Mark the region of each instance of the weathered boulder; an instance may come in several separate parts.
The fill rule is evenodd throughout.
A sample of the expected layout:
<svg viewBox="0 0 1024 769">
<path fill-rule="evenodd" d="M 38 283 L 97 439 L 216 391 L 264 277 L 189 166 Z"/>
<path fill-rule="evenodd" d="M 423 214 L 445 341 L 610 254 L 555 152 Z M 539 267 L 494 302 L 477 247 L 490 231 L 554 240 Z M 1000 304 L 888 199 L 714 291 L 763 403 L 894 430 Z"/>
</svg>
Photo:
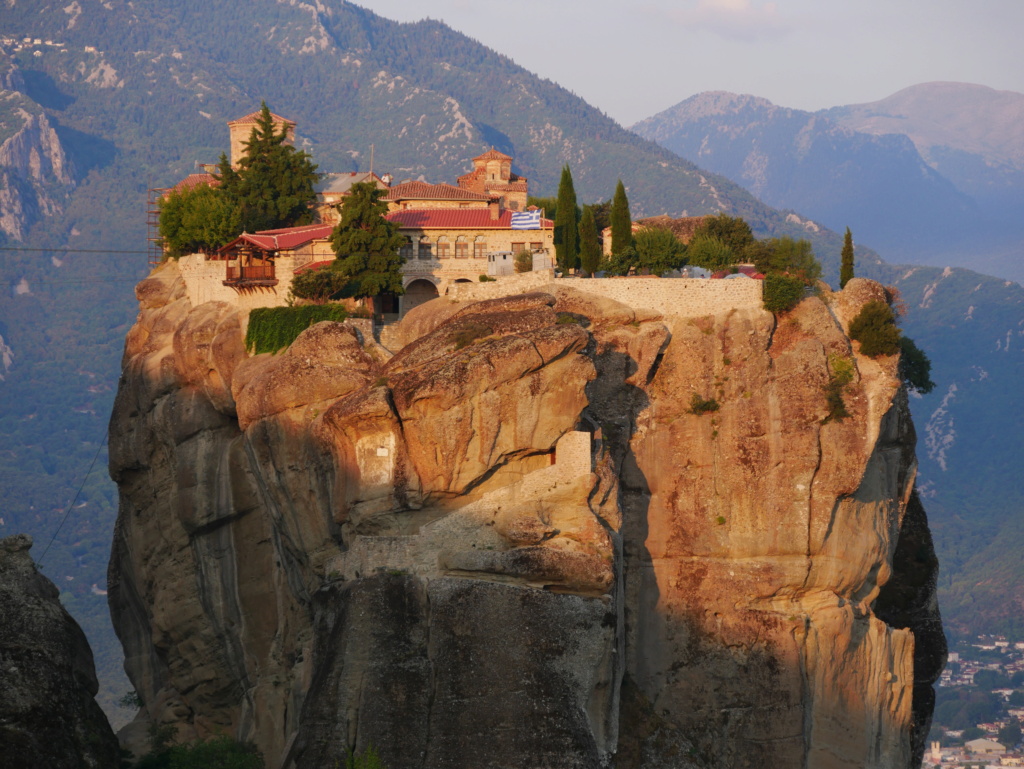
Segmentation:
<svg viewBox="0 0 1024 769">
<path fill-rule="evenodd" d="M 0 754 L 5 769 L 36 769 L 43 766 L 55 769 L 110 768 L 120 764 L 119 744 L 94 696 L 98 690 L 92 653 L 81 629 L 60 603 L 58 588 L 37 570 L 29 554 L 33 539 L 25 534 L 0 539 Z"/>
</svg>

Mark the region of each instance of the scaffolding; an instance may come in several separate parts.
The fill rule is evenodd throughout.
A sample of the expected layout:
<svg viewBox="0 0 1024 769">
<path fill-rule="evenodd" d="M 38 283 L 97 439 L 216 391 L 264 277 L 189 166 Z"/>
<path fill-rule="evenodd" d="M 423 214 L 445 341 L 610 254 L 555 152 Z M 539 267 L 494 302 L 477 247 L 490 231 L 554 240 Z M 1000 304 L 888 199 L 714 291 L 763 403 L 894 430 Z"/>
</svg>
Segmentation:
<svg viewBox="0 0 1024 769">
<path fill-rule="evenodd" d="M 148 191 L 146 212 L 147 234 L 148 245 L 147 249 L 149 266 L 156 266 L 162 261 L 164 253 L 159 230 L 159 201 L 167 191 L 165 188 L 150 188 Z"/>
</svg>

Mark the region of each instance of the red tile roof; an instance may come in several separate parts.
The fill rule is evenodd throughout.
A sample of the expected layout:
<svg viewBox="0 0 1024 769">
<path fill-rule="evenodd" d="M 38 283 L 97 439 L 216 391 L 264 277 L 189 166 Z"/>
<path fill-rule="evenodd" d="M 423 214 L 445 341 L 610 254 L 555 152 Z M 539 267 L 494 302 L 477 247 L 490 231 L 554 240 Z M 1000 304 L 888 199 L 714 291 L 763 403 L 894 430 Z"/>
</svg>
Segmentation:
<svg viewBox="0 0 1024 769">
<path fill-rule="evenodd" d="M 254 234 L 245 233 L 218 250 L 222 253 L 242 244 L 247 243 L 263 250 L 272 251 L 293 250 L 317 240 L 326 240 L 334 229 L 334 225 L 328 224 L 317 224 L 298 227 L 261 231 Z"/>
<path fill-rule="evenodd" d="M 420 181 L 413 181 L 392 186 L 383 199 L 389 201 L 395 201 L 411 199 L 486 201 L 490 199 L 488 195 L 473 192 L 448 184 L 431 184 Z"/>
<path fill-rule="evenodd" d="M 193 173 L 181 180 L 168 190 L 166 194 L 178 193 L 191 190 L 203 185 L 214 187 L 218 186 L 220 182 L 216 177 L 208 173 Z"/>
<path fill-rule="evenodd" d="M 258 110 L 240 118 L 228 122 L 227 126 L 242 125 L 253 125 L 257 123 L 262 112 Z M 293 121 L 271 112 L 270 114 L 273 121 L 276 123 L 282 122 L 293 127 L 297 124 Z"/>
<path fill-rule="evenodd" d="M 420 229 L 510 229 L 512 212 L 507 210 L 502 211 L 498 219 L 492 219 L 489 208 L 470 208 L 468 209 L 412 209 L 393 212 L 387 215 L 387 219 L 398 224 L 401 228 Z M 553 225 L 553 220 L 541 219 L 542 229 L 550 229 Z M 532 230 L 521 230 L 525 234 Z"/>
<path fill-rule="evenodd" d="M 481 160 L 513 160 L 512 157 L 497 150 L 492 147 L 491 149 L 479 156 L 473 158 L 474 161 Z"/>
</svg>

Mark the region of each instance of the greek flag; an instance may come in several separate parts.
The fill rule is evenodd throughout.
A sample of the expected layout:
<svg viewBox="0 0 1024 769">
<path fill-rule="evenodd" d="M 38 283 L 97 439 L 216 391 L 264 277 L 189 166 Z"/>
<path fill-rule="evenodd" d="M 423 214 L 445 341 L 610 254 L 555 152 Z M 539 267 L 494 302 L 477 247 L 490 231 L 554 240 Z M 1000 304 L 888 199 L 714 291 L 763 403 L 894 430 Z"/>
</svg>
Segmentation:
<svg viewBox="0 0 1024 769">
<path fill-rule="evenodd" d="M 529 230 L 541 228 L 541 210 L 521 212 L 513 212 L 511 215 L 511 228 L 518 230 Z"/>
</svg>

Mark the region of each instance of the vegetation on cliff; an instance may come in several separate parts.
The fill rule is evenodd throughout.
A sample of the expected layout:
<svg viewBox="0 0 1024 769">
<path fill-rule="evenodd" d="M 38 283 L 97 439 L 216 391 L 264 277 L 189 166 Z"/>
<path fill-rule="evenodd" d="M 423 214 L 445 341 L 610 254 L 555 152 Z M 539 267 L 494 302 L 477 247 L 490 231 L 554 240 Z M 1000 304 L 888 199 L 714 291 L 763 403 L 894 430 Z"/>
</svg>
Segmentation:
<svg viewBox="0 0 1024 769">
<path fill-rule="evenodd" d="M 323 321 L 344 321 L 348 316 L 347 308 L 339 304 L 320 305 L 320 304 L 287 307 L 257 308 L 250 312 L 245 341 L 246 349 L 253 354 L 268 353 L 275 353 L 291 345 L 300 333 L 316 323 Z"/>
</svg>

